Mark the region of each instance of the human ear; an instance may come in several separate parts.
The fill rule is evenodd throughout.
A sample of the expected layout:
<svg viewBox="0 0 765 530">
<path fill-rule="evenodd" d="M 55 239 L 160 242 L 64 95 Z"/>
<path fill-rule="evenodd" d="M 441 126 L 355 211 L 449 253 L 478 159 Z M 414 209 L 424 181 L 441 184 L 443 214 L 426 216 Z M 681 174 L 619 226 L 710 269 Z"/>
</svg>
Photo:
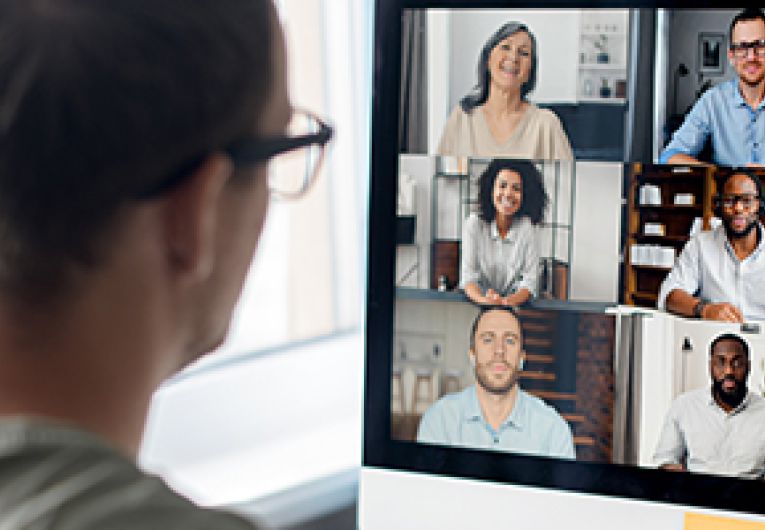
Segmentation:
<svg viewBox="0 0 765 530">
<path fill-rule="evenodd" d="M 472 351 L 474 350 L 469 350 L 468 355 L 469 361 L 472 368 L 475 368 L 476 364 L 475 353 Z"/>
<path fill-rule="evenodd" d="M 216 236 L 221 210 L 222 191 L 233 171 L 233 166 L 229 158 L 222 154 L 210 154 L 193 172 L 185 182 L 169 192 L 163 199 L 167 257 L 171 270 L 181 278 L 191 282 L 201 281 L 209 276 L 212 272 L 216 254 Z"/>
</svg>

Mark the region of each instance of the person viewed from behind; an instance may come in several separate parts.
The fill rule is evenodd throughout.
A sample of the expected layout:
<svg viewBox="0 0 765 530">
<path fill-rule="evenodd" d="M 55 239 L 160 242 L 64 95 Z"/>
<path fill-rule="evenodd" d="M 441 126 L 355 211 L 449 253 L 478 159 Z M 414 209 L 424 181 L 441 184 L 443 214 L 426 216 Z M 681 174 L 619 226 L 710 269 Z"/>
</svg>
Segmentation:
<svg viewBox="0 0 765 530">
<path fill-rule="evenodd" d="M 544 159 L 573 160 L 573 155 L 569 141 L 558 117 L 550 110 L 540 108 L 526 99 L 536 84 L 538 64 L 537 44 L 534 35 L 524 23 L 512 21 L 503 25 L 486 42 L 480 53 L 477 68 L 477 82 L 473 92 L 465 96 L 453 110 L 444 128 L 437 151 L 438 155 L 461 156 L 497 156 L 527 159 Z"/>
<path fill-rule="evenodd" d="M 300 175 L 268 174 L 284 152 L 322 148 L 332 131 L 312 117 L 293 109 L 288 98 L 284 43 L 274 6 L 269 0 L 27 0 L 0 0 L 0 367 L 0 527 L 7 529 L 252 529 L 254 524 L 232 514 L 199 508 L 135 466 L 152 392 L 167 378 L 223 342 L 267 213 L 270 192 L 297 196 L 311 182 L 315 167 Z"/>
<path fill-rule="evenodd" d="M 479 186 L 479 212 L 470 215 L 465 223 L 462 236 L 460 285 L 469 299 L 478 304 L 501 305 L 521 305 L 536 295 L 539 278 L 539 254 L 536 227 L 542 220 L 548 201 L 541 173 L 531 162 L 501 159 L 494 159 L 481 175 Z"/>
</svg>

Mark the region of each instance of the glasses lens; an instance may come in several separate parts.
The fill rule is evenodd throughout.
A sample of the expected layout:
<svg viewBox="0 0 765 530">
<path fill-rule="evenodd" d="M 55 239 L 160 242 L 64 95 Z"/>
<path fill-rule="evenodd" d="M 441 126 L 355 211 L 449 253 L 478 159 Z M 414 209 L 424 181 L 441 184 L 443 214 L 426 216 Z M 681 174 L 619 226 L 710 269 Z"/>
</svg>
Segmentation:
<svg viewBox="0 0 765 530">
<path fill-rule="evenodd" d="M 759 40 L 757 41 L 736 43 L 730 46 L 733 50 L 734 54 L 737 58 L 746 58 L 748 55 L 751 48 L 756 56 L 765 56 L 765 40 Z"/>
<path fill-rule="evenodd" d="M 723 197 L 722 204 L 727 208 L 733 208 L 737 203 L 741 203 L 742 207 L 746 209 L 752 208 L 755 204 L 755 202 L 758 198 L 756 196 L 746 195 L 729 195 Z"/>
<path fill-rule="evenodd" d="M 317 174 L 323 152 L 323 146 L 314 144 L 281 153 L 273 158 L 269 165 L 269 187 L 275 194 L 287 197 L 295 197 L 306 191 Z M 304 112 L 296 111 L 287 129 L 286 135 L 293 138 L 309 135 L 320 131 L 320 124 L 316 118 Z"/>
</svg>

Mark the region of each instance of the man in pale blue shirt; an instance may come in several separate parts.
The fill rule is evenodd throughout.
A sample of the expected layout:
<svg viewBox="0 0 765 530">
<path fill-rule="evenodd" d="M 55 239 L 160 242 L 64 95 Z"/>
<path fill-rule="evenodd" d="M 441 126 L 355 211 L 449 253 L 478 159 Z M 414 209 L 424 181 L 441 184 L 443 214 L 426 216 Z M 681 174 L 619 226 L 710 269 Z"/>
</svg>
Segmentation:
<svg viewBox="0 0 765 530">
<path fill-rule="evenodd" d="M 758 220 L 765 212 L 762 184 L 756 175 L 743 169 L 729 175 L 721 184 L 721 192 L 715 199 L 715 214 L 722 219 L 722 225 L 713 230 L 700 232 L 687 243 L 672 270 L 661 284 L 657 307 L 685 316 L 719 321 L 740 322 L 747 320 L 765 320 L 765 290 L 762 286 L 765 275 L 765 257 L 762 226 Z"/>
<path fill-rule="evenodd" d="M 550 406 L 520 389 L 518 379 L 525 355 L 522 345 L 522 333 L 519 319 L 510 307 L 490 307 L 481 311 L 472 326 L 468 356 L 474 369 L 476 383 L 460 392 L 445 396 L 429 408 L 424 414 L 419 427 L 417 438 L 419 442 L 498 450 L 569 459 L 575 459 L 572 431 L 566 421 Z"/>
<path fill-rule="evenodd" d="M 711 139 L 713 162 L 719 165 L 732 166 L 759 165 L 765 164 L 765 71 L 765 15 L 760 8 L 747 8 L 735 16 L 730 26 L 728 58 L 738 77 L 709 89 L 696 103 L 659 158 L 660 163 L 692 164 L 701 162 L 696 158 L 707 140 Z"/>
</svg>

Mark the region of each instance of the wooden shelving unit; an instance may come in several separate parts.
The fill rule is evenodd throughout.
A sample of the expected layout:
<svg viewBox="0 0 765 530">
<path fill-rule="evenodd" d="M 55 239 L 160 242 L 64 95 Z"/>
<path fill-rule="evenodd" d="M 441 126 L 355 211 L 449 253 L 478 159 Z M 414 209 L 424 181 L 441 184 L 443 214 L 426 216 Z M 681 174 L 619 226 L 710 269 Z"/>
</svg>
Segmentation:
<svg viewBox="0 0 765 530">
<path fill-rule="evenodd" d="M 633 262 L 637 260 L 631 254 L 632 245 L 656 245 L 673 248 L 677 257 L 689 238 L 694 219 L 702 218 L 702 230 L 709 230 L 713 211 L 713 198 L 716 192 L 715 168 L 704 166 L 673 166 L 635 163 L 627 166 L 628 191 L 626 200 L 627 216 L 627 236 L 624 251 L 624 285 L 623 300 L 624 304 L 655 308 L 660 285 L 672 267 Z M 645 184 L 651 184 L 659 187 L 661 194 L 661 205 L 639 204 L 639 189 Z M 665 235 L 644 234 L 645 223 L 659 223 L 664 226 Z M 694 198 L 694 205 L 674 205 L 674 196 L 679 193 L 692 194 Z"/>
</svg>

